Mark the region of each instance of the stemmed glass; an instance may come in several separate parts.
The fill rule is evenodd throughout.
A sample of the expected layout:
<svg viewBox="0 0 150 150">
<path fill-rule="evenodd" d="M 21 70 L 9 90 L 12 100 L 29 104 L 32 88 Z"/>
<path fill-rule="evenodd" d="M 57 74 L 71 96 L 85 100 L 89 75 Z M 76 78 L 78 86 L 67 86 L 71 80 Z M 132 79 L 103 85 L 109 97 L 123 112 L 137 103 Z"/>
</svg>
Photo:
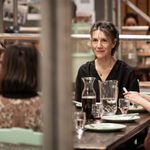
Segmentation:
<svg viewBox="0 0 150 150">
<path fill-rule="evenodd" d="M 102 114 L 103 112 L 102 103 L 95 103 L 97 104 L 93 104 L 92 107 L 92 112 L 93 118 L 95 123 L 99 123 L 101 119 Z"/>
<path fill-rule="evenodd" d="M 79 139 L 80 137 L 81 139 L 81 137 L 83 133 L 86 120 L 86 116 L 85 112 L 79 111 L 78 112 L 74 112 L 74 119 L 75 129 Z"/>
<path fill-rule="evenodd" d="M 128 99 L 123 98 L 119 98 L 119 108 L 122 114 L 125 115 L 126 115 L 129 109 L 129 107 L 130 103 Z"/>
</svg>

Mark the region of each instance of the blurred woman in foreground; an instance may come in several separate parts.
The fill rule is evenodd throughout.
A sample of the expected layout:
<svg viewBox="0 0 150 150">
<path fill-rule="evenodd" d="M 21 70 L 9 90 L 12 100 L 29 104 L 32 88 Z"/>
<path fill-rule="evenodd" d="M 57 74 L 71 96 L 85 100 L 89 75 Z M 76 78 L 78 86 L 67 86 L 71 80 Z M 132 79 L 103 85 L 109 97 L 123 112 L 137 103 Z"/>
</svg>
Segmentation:
<svg viewBox="0 0 150 150">
<path fill-rule="evenodd" d="M 41 130 L 41 109 L 40 111 L 41 104 L 41 100 L 37 92 L 38 90 L 38 58 L 39 56 L 38 51 L 36 48 L 29 46 L 17 45 L 13 45 L 11 46 L 6 48 L 3 58 L 1 69 L 0 83 L 1 87 L 0 106 L 0 127 L 3 128 L 19 127 L 26 128 L 30 128 L 37 131 Z"/>
</svg>

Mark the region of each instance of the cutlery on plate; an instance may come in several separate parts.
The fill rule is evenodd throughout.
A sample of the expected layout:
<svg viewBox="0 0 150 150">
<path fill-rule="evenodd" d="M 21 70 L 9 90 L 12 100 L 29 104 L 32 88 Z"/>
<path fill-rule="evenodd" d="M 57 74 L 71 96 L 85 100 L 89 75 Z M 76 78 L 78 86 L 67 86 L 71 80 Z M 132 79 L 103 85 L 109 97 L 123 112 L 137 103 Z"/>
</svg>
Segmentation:
<svg viewBox="0 0 150 150">
<path fill-rule="evenodd" d="M 88 125 L 94 128 L 95 126 L 91 124 Z"/>
<path fill-rule="evenodd" d="M 75 101 L 72 102 L 76 104 L 81 104 L 81 102 Z"/>
<path fill-rule="evenodd" d="M 139 113 L 135 113 L 133 114 L 129 114 L 130 118 L 134 118 L 135 116 L 139 116 Z"/>
<path fill-rule="evenodd" d="M 131 114 L 121 114 L 121 116 L 126 117 L 130 119 L 135 118 L 133 117 L 139 116 L 139 113 L 133 113 Z"/>
<path fill-rule="evenodd" d="M 138 116 L 140 114 L 138 113 L 131 113 L 127 114 L 120 114 L 120 116 Z"/>
</svg>

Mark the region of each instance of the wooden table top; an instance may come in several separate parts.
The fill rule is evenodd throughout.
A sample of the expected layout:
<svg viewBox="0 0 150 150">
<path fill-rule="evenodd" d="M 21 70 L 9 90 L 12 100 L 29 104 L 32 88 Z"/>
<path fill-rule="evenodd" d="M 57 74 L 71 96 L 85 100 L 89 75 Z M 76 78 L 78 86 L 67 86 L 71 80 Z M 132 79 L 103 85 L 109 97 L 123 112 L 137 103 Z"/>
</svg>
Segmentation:
<svg viewBox="0 0 150 150">
<path fill-rule="evenodd" d="M 112 132 L 96 132 L 88 131 L 86 130 L 83 134 L 81 139 L 78 139 L 75 135 L 74 142 L 74 149 L 78 149 L 99 150 L 112 150 L 116 148 L 130 139 L 143 130 L 147 128 L 150 124 L 150 115 L 147 113 L 139 115 L 141 118 L 140 119 L 135 121 L 136 122 L 125 123 L 123 123 L 127 125 L 127 127 L 126 129 L 122 131 Z"/>
</svg>

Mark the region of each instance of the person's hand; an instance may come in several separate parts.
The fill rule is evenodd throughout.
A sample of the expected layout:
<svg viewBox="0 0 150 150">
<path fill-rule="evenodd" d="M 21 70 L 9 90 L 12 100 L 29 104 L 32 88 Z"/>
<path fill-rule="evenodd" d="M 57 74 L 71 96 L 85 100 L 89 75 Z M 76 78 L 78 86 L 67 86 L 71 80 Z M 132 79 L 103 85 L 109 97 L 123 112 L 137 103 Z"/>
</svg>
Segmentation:
<svg viewBox="0 0 150 150">
<path fill-rule="evenodd" d="M 135 96 L 140 95 L 140 93 L 136 91 L 128 91 L 124 93 L 123 94 L 125 98 L 129 96 Z"/>
<path fill-rule="evenodd" d="M 125 93 L 124 92 L 124 97 L 129 100 L 130 100 L 131 104 L 132 103 L 140 104 L 142 98 L 143 100 L 143 98 L 140 94 L 140 93 L 134 91 L 130 91 Z"/>
</svg>

